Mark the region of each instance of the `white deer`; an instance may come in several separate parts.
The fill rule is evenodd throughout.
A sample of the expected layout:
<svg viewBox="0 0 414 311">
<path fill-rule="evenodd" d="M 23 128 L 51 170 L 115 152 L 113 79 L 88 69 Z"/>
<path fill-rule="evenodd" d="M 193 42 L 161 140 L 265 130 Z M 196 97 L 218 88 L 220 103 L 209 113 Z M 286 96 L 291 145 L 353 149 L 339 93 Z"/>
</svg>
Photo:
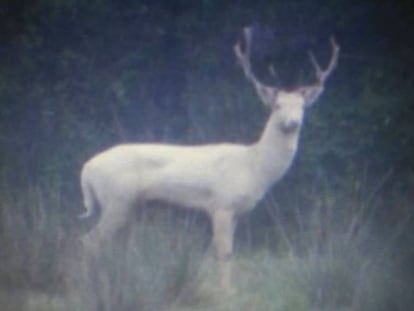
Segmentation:
<svg viewBox="0 0 414 311">
<path fill-rule="evenodd" d="M 337 63 L 339 47 L 332 38 L 332 56 L 326 69 L 322 70 L 310 52 L 311 59 L 315 69 L 317 81 L 314 85 L 301 87 L 293 91 L 287 91 L 265 85 L 256 78 L 251 69 L 250 60 L 250 53 L 252 38 L 252 28 L 245 27 L 244 32 L 245 44 L 243 50 L 239 41 L 235 46 L 234 51 L 247 79 L 252 82 L 262 102 L 271 109 L 271 114 L 258 141 L 248 145 L 227 143 L 193 146 L 181 146 L 162 144 L 122 144 L 98 154 L 84 164 L 81 174 L 81 185 L 86 213 L 81 217 L 88 218 L 99 210 L 100 218 L 96 226 L 83 237 L 84 246 L 88 252 L 97 254 L 102 242 L 111 238 L 126 222 L 132 210 L 150 200 L 160 200 L 182 207 L 204 211 L 211 218 L 213 235 L 212 242 L 219 263 L 220 285 L 225 289 L 231 288 L 231 257 L 233 250 L 233 239 L 237 216 L 253 209 L 269 188 L 284 175 L 291 165 L 296 152 L 305 109 L 315 102 L 323 91 L 325 82 Z"/>
</svg>

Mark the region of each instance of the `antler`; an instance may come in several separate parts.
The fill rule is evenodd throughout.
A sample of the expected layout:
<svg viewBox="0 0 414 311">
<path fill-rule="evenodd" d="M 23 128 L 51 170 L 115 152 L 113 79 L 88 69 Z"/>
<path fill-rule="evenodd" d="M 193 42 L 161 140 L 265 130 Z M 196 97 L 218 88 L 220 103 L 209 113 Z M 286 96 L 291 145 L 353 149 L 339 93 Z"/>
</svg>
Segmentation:
<svg viewBox="0 0 414 311">
<path fill-rule="evenodd" d="M 337 64 L 340 48 L 333 37 L 331 37 L 330 41 L 332 48 L 332 53 L 330 61 L 326 69 L 322 70 L 316 59 L 314 55 L 310 50 L 309 52 L 309 56 L 316 72 L 316 76 L 319 84 L 324 84 L 325 81 L 329 76 L 330 75 Z"/>
<path fill-rule="evenodd" d="M 252 27 L 244 27 L 243 31 L 245 42 L 245 51 L 243 52 L 241 47 L 241 43 L 240 41 L 235 44 L 234 49 L 237 59 L 240 64 L 247 79 L 252 82 L 259 96 L 265 105 L 272 107 L 274 100 L 277 96 L 278 88 L 268 86 L 259 81 L 254 74 L 251 68 L 250 55 L 251 50 L 252 34 Z"/>
<path fill-rule="evenodd" d="M 340 48 L 333 37 L 331 37 L 330 42 L 331 42 L 332 52 L 331 58 L 325 70 L 323 70 L 317 61 L 313 53 L 309 50 L 309 56 L 315 70 L 317 80 L 315 84 L 310 86 L 301 87 L 298 91 L 302 93 L 308 106 L 316 101 L 323 91 L 325 82 L 332 72 L 336 66 L 338 61 L 339 54 Z"/>
</svg>

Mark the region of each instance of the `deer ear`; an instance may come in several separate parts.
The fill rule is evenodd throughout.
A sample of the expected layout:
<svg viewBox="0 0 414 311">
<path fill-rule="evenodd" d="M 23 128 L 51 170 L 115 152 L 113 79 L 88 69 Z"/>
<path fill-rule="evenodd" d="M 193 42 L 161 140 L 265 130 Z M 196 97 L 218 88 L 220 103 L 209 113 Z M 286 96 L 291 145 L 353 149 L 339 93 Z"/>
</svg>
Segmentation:
<svg viewBox="0 0 414 311">
<path fill-rule="evenodd" d="M 277 88 L 267 86 L 263 85 L 257 85 L 256 88 L 260 98 L 265 105 L 270 108 L 273 109 L 277 100 L 278 94 L 279 93 Z"/>
<path fill-rule="evenodd" d="M 313 105 L 317 100 L 321 94 L 322 94 L 324 89 L 323 86 L 312 86 L 310 87 L 303 87 L 298 90 L 298 91 L 300 94 L 304 99 L 305 103 L 305 107 L 309 107 Z"/>
</svg>

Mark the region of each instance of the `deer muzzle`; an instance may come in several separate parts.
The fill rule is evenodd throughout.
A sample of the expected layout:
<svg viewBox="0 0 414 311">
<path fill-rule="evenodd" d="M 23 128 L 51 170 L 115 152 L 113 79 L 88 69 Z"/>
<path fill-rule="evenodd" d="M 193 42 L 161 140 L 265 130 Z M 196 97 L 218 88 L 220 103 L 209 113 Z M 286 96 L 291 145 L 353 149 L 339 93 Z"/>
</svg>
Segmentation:
<svg viewBox="0 0 414 311">
<path fill-rule="evenodd" d="M 287 120 L 289 121 L 282 122 L 281 125 L 281 131 L 285 134 L 291 134 L 297 132 L 300 127 L 300 121 L 296 120 Z"/>
</svg>

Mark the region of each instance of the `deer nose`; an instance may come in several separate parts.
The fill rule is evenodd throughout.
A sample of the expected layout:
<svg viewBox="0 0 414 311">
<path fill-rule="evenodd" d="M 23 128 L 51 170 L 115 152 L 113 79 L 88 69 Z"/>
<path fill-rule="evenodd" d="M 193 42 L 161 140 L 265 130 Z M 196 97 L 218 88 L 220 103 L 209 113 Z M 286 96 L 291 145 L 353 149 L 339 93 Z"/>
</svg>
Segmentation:
<svg viewBox="0 0 414 311">
<path fill-rule="evenodd" d="M 300 125 L 300 121 L 298 120 L 290 120 L 283 122 L 281 125 L 281 129 L 283 133 L 288 134 L 295 132 L 299 129 Z"/>
</svg>

